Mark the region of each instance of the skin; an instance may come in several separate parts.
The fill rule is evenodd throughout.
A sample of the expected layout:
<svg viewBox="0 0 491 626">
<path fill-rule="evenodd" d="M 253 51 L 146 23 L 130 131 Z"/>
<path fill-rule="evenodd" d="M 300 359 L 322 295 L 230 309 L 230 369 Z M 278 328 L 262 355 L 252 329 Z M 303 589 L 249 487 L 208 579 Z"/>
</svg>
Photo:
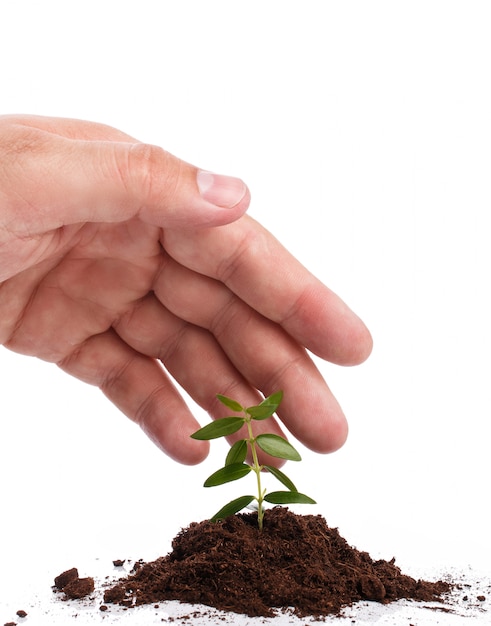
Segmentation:
<svg viewBox="0 0 491 626">
<path fill-rule="evenodd" d="M 285 395 L 277 417 L 297 439 L 313 450 L 324 454 L 338 449 L 347 437 L 347 424 L 343 412 L 306 351 L 339 365 L 356 365 L 366 360 L 373 344 L 366 326 L 337 296 L 302 266 L 266 229 L 245 214 L 251 195 L 242 181 L 206 173 L 155 146 L 144 144 L 114 128 L 85 121 L 31 116 L 0 116 L 0 343 L 11 350 L 53 362 L 68 373 L 99 388 L 123 413 L 136 422 L 165 453 L 181 463 L 194 464 L 206 458 L 209 444 L 188 438 L 199 426 L 174 382 L 214 418 L 225 416 L 229 411 L 214 398 L 218 392 L 249 406 L 281 388 Z M 281 434 L 280 423 L 267 420 L 267 430 Z"/>
</svg>

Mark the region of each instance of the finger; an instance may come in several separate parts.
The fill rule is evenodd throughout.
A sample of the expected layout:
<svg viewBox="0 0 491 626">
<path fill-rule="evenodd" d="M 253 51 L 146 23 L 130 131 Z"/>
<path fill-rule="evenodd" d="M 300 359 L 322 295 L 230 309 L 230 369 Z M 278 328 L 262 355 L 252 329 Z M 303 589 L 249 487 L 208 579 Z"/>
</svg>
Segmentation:
<svg viewBox="0 0 491 626">
<path fill-rule="evenodd" d="M 360 319 L 342 300 L 302 266 L 270 233 L 247 215 L 236 222 L 219 229 L 206 229 L 199 232 L 183 233 L 173 230 L 165 232 L 164 247 L 171 256 L 184 266 L 222 282 L 241 299 L 264 316 L 281 325 L 296 341 L 324 359 L 343 365 L 351 365 L 363 362 L 371 352 L 372 340 L 369 331 Z"/>
<path fill-rule="evenodd" d="M 203 329 L 184 322 L 165 309 L 153 295 L 149 295 L 130 312 L 120 318 L 114 328 L 122 339 L 138 352 L 161 360 L 166 369 L 195 402 L 203 408 L 214 419 L 229 416 L 231 411 L 215 398 L 218 393 L 236 398 L 243 406 L 251 406 L 260 403 L 264 397 L 245 380 L 243 376 L 231 363 L 212 335 Z M 273 418 L 266 422 L 258 421 L 253 424 L 254 433 L 268 432 L 284 436 L 283 431 Z M 262 452 L 261 463 L 279 465 L 278 461 Z M 231 443 L 247 435 L 240 431 L 227 438 Z"/>
<path fill-rule="evenodd" d="M 347 425 L 345 416 L 323 378 L 303 348 L 297 343 L 278 325 L 258 313 L 231 293 L 222 283 L 194 273 L 170 259 L 164 263 L 154 290 L 156 295 L 163 304 L 178 317 L 209 330 L 218 342 L 230 361 L 252 387 L 258 389 L 266 396 L 281 389 L 285 393 L 278 415 L 293 435 L 307 446 L 318 452 L 331 452 L 342 446 L 347 437 Z"/>
<path fill-rule="evenodd" d="M 156 361 L 137 353 L 128 346 L 111 330 L 87 340 L 73 353 L 58 363 L 61 368 L 70 374 L 88 383 L 98 386 L 113 403 L 125 414 L 139 425 L 155 444 L 173 459 L 184 464 L 195 464 L 200 462 L 206 457 L 209 447 L 208 443 L 196 441 L 190 438 L 190 434 L 200 427 L 177 391 Z"/>
<path fill-rule="evenodd" d="M 222 225 L 239 218 L 249 205 L 249 192 L 245 184 L 239 179 L 203 171 L 175 157 L 158 146 L 129 141 L 99 140 L 75 140 L 20 124 L 14 124 L 9 129 L 9 141 L 2 157 L 2 163 L 11 192 L 4 188 L 6 199 L 3 216 L 5 229 L 19 236 L 32 236 L 65 226 L 87 222 L 112 222 L 125 221 L 135 216 L 150 224 L 160 227 L 191 228 Z"/>
</svg>

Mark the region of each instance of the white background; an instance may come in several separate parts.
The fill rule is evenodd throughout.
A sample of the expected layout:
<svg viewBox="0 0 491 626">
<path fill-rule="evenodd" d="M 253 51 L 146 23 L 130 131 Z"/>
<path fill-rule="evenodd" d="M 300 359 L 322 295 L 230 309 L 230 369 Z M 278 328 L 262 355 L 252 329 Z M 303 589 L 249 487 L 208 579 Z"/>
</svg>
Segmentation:
<svg viewBox="0 0 491 626">
<path fill-rule="evenodd" d="M 268 227 L 310 270 L 341 295 L 366 322 L 374 337 L 374 352 L 365 365 L 348 369 L 318 362 L 350 421 L 350 438 L 342 451 L 320 457 L 303 449 L 304 462 L 288 471 L 301 488 L 319 501 L 316 509 L 355 546 L 383 559 L 395 556 L 403 569 L 429 565 L 468 566 L 491 573 L 490 518 L 490 322 L 491 80 L 491 8 L 488 2 L 217 1 L 87 0 L 83 2 L 0 0 L 0 113 L 30 113 L 81 118 L 107 123 L 207 169 L 244 178 L 253 193 L 250 213 Z M 225 448 L 216 443 L 207 462 L 195 468 L 179 466 L 162 455 L 102 394 L 47 364 L 0 349 L 0 573 L 15 589 L 35 579 L 49 586 L 54 575 L 84 558 L 154 558 L 166 552 L 175 533 L 189 522 L 205 518 L 227 501 L 229 487 L 202 490 L 202 479 L 221 464 Z"/>
</svg>

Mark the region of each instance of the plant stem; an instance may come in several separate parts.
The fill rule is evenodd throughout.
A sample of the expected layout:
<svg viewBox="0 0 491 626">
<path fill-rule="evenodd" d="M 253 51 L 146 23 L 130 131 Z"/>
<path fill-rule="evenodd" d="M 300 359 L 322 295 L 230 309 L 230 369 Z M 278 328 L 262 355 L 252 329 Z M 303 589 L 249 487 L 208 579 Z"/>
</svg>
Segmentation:
<svg viewBox="0 0 491 626">
<path fill-rule="evenodd" d="M 256 474 L 258 494 L 257 500 L 258 506 L 258 526 L 260 532 L 263 528 L 263 520 L 264 512 L 263 505 L 264 493 L 261 484 L 261 475 L 262 467 L 259 463 L 255 444 L 255 440 L 252 428 L 250 415 L 246 414 L 246 420 L 249 437 L 249 442 L 251 449 L 252 459 L 253 461 L 252 468 Z"/>
</svg>

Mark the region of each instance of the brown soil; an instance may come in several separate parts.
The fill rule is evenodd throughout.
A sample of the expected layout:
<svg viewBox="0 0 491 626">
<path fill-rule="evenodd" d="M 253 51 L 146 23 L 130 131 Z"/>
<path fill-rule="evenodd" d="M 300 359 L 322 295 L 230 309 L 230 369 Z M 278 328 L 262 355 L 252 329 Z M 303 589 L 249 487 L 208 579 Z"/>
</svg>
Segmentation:
<svg viewBox="0 0 491 626">
<path fill-rule="evenodd" d="M 60 574 L 54 579 L 54 583 L 57 588 L 61 590 L 67 585 L 71 582 L 79 578 L 79 574 L 77 568 L 72 568 L 65 571 Z"/>
<path fill-rule="evenodd" d="M 67 598 L 74 599 L 81 599 L 93 593 L 95 586 L 93 577 L 80 578 L 78 572 L 77 568 L 72 568 L 57 576 L 54 581 L 55 586 L 58 590 L 62 590 L 65 594 Z"/>
<path fill-rule="evenodd" d="M 171 553 L 152 562 L 137 564 L 134 572 L 105 591 L 104 602 L 129 606 L 172 600 L 208 605 L 218 609 L 255 616 L 272 617 L 278 609 L 290 609 L 300 616 L 324 616 L 339 613 L 343 607 L 364 600 L 387 603 L 403 598 L 425 601 L 440 600 L 451 588 L 450 583 L 416 580 L 402 573 L 393 561 L 374 560 L 366 553 L 349 546 L 336 529 L 329 528 L 321 515 L 297 515 L 282 506 L 266 511 L 263 532 L 258 531 L 256 514 L 238 514 L 217 524 L 206 521 L 192 524 L 177 535 L 173 541 Z"/>
</svg>

